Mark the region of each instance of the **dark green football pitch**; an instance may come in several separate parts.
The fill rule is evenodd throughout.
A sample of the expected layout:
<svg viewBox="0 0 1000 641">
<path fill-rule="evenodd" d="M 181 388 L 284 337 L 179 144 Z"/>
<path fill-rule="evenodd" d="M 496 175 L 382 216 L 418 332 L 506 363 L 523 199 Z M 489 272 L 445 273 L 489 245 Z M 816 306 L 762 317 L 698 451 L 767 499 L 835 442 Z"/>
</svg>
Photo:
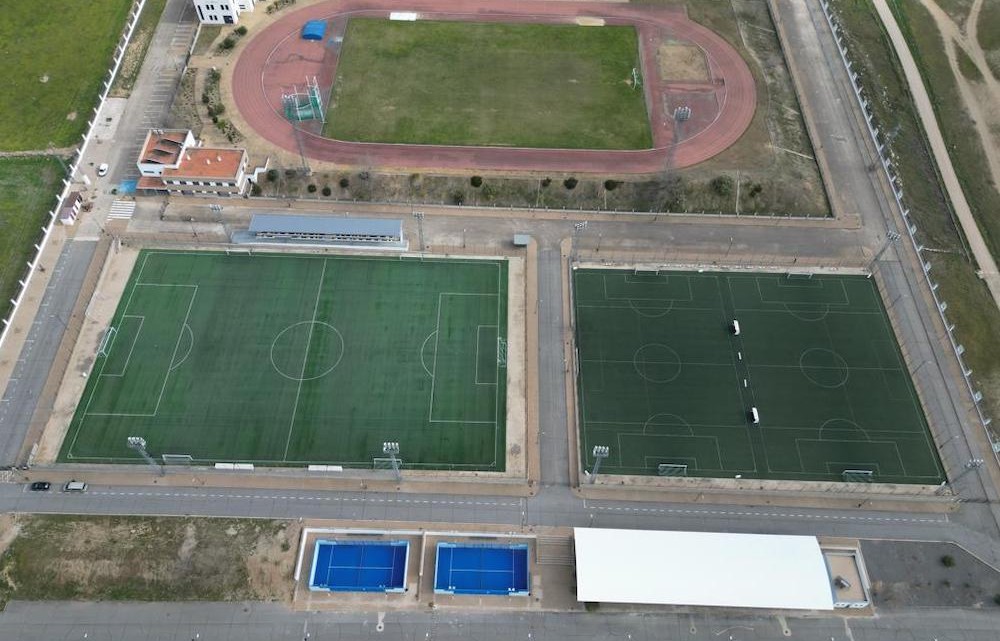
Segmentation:
<svg viewBox="0 0 1000 641">
<path fill-rule="evenodd" d="M 612 451 L 600 471 L 615 474 L 652 474 L 799 480 L 842 480 L 846 471 L 869 471 L 874 482 L 933 484 L 944 480 L 941 465 L 919 402 L 874 282 L 861 276 L 790 276 L 785 274 L 645 272 L 577 269 L 574 273 L 581 453 L 588 469 L 593 463 L 592 446 L 609 445 Z M 756 406 L 761 423 L 753 425 L 747 412 Z M 741 333 L 733 335 L 731 320 L 739 320 Z"/>
<path fill-rule="evenodd" d="M 196 462 L 247 462 L 268 465 L 335 464 L 371 468 L 385 441 L 398 441 L 405 467 L 503 471 L 504 465 L 506 376 L 507 274 L 505 261 L 424 260 L 260 254 L 240 255 L 143 251 L 140 256 L 115 315 L 105 348 L 99 352 L 60 455 L 67 462 L 137 462 L 137 456 L 125 446 L 127 436 L 144 436 L 151 454 L 190 454 Z"/>
</svg>

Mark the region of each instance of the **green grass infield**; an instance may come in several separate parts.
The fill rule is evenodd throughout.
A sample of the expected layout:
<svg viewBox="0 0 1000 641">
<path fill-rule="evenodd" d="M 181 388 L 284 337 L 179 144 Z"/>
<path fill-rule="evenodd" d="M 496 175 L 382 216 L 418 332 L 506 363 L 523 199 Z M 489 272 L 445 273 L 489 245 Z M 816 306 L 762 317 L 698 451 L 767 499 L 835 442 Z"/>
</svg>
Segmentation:
<svg viewBox="0 0 1000 641">
<path fill-rule="evenodd" d="M 344 40 L 323 134 L 346 141 L 424 144 L 589 149 L 646 149 L 653 144 L 642 89 L 631 87 L 632 69 L 640 67 L 637 35 L 633 26 L 589 27 L 570 25 L 454 22 L 431 21 L 399 22 L 367 18 L 350 18 Z"/>
<path fill-rule="evenodd" d="M 592 450 L 595 445 L 610 445 L 610 457 L 602 464 L 601 473 L 829 481 L 862 480 L 877 482 L 936 484 L 944 480 L 941 464 L 918 399 L 874 282 L 861 276 L 813 276 L 781 274 L 647 272 L 579 269 L 574 272 L 581 454 L 588 469 L 593 465 Z M 751 407 L 758 409 L 758 425 L 750 417 Z M 739 321 L 740 334 L 733 333 L 732 320 Z"/>
<path fill-rule="evenodd" d="M 97 357 L 61 452 L 63 462 L 136 462 L 138 457 L 125 446 L 127 436 L 143 436 L 154 458 L 166 454 L 190 455 L 196 463 L 245 462 L 266 465 L 328 464 L 371 468 L 385 441 L 399 442 L 405 468 L 503 471 L 505 464 L 507 273 L 505 261 L 435 260 L 261 254 L 247 255 L 145 251 L 140 256 Z"/>
</svg>

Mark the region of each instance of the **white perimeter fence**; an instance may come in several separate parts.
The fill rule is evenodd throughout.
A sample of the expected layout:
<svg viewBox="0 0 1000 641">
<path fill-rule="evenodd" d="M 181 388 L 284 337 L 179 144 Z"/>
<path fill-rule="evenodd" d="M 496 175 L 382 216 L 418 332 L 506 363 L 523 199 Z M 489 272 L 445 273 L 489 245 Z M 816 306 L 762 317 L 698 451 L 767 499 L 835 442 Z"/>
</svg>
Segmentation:
<svg viewBox="0 0 1000 641">
<path fill-rule="evenodd" d="M 888 142 L 880 142 L 880 133 L 867 100 L 858 74 L 853 71 L 853 64 L 850 59 L 841 32 L 841 28 L 836 18 L 832 13 L 827 0 L 821 0 L 821 5 L 838 47 L 842 61 L 851 79 L 855 94 L 864 114 L 870 136 L 877 149 L 884 172 L 889 181 L 912 245 L 922 265 L 922 271 L 940 317 L 947 331 L 948 339 L 961 368 L 966 386 L 971 396 L 980 422 L 992 447 L 994 459 L 1000 464 L 1000 455 L 997 451 L 1000 443 L 994 440 L 988 427 L 992 420 L 984 414 L 981 402 L 983 398 L 982 392 L 976 389 L 971 377 L 972 371 L 966 364 L 962 356 L 965 351 L 964 346 L 958 343 L 954 334 L 955 324 L 948 321 L 945 312 L 948 306 L 938 293 L 938 284 L 933 282 L 930 277 L 931 263 L 923 257 L 924 246 L 917 241 L 917 227 L 909 217 L 909 210 L 905 204 L 905 197 L 901 179 L 895 171 Z"/>
<path fill-rule="evenodd" d="M 32 259 L 28 262 L 25 274 L 19 281 L 20 288 L 15 298 L 11 299 L 12 308 L 7 317 L 2 320 L 3 326 L 0 330 L 0 348 L 4 344 L 14 317 L 37 270 L 41 255 L 47 245 L 56 222 L 56 217 L 70 191 L 76 171 L 92 139 L 97 117 L 103 107 L 124 57 L 126 49 L 133 35 L 146 0 L 135 0 L 125 29 L 116 47 L 112 64 L 104 81 L 98 104 L 93 109 L 92 119 L 88 121 L 86 132 L 82 136 L 82 143 L 75 153 L 68 166 L 68 174 L 63 181 L 63 187 L 59 195 L 54 209 L 50 211 L 46 225 L 41 228 L 42 239 L 34 245 L 36 252 Z"/>
</svg>

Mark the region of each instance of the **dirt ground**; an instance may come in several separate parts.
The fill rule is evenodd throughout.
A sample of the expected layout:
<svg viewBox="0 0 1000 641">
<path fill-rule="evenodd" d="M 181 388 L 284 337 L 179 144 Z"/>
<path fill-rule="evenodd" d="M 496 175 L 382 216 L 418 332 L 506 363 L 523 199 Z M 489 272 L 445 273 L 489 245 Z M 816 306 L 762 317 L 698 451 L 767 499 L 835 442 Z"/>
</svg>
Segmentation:
<svg viewBox="0 0 1000 641">
<path fill-rule="evenodd" d="M 2 539 L 14 539 L 0 559 L 0 598 L 114 600 L 254 600 L 290 602 L 292 594 L 291 577 L 295 560 L 294 549 L 301 526 L 287 521 L 260 521 L 244 519 L 216 519 L 121 517 L 93 517 L 37 515 L 20 517 L 15 523 L 0 522 Z"/>
<path fill-rule="evenodd" d="M 664 43 L 658 48 L 657 55 L 660 76 L 662 80 L 708 81 L 710 77 L 707 62 L 701 49 L 693 45 L 669 43 Z"/>
</svg>

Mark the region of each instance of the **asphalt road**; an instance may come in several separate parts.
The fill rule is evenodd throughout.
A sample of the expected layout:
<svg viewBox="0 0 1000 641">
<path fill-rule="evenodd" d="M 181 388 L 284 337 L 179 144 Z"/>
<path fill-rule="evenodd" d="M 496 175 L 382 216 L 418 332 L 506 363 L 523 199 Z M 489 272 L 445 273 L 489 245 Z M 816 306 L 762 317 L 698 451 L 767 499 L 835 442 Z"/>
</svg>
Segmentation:
<svg viewBox="0 0 1000 641">
<path fill-rule="evenodd" d="M 484 641 L 777 641 L 785 638 L 818 641 L 997 641 L 997 619 L 990 612 L 949 609 L 883 615 L 877 618 L 847 618 L 831 615 L 800 617 L 711 612 L 651 614 L 647 613 L 468 613 L 451 611 L 358 613 L 293 612 L 279 605 L 258 603 L 186 604 L 38 603 L 13 603 L 0 616 L 0 641 L 50 641 L 54 639 L 117 641 L 127 639 L 131 641 L 323 641 L 373 639 L 384 641 L 424 641 L 445 640 Z"/>
</svg>

